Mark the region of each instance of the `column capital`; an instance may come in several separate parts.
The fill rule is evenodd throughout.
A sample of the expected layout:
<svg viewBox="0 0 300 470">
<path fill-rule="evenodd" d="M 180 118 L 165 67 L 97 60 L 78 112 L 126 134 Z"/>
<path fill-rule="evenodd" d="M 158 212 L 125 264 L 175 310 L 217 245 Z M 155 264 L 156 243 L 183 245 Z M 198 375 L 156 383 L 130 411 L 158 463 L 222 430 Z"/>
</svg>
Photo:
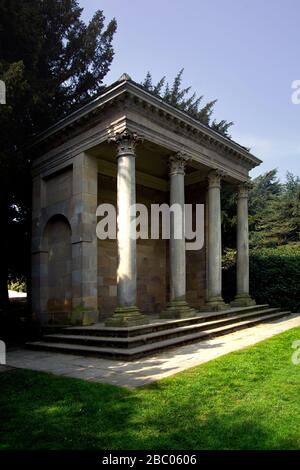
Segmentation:
<svg viewBox="0 0 300 470">
<path fill-rule="evenodd" d="M 220 188 L 221 184 L 221 179 L 225 176 L 225 172 L 221 170 L 217 169 L 215 169 L 208 172 L 208 185 L 209 189 L 212 188 Z"/>
<path fill-rule="evenodd" d="M 187 163 L 190 159 L 190 157 L 186 154 L 182 152 L 177 152 L 177 153 L 169 157 L 169 174 L 171 175 L 175 175 L 179 174 L 184 175 L 185 173 L 185 168 Z"/>
<path fill-rule="evenodd" d="M 253 186 L 251 182 L 250 181 L 246 181 L 246 182 L 239 184 L 238 187 L 237 197 L 240 198 L 248 198 L 248 195 L 249 191 Z"/>
<path fill-rule="evenodd" d="M 128 155 L 135 156 L 135 146 L 142 142 L 143 138 L 136 133 L 132 132 L 126 128 L 121 132 L 115 132 L 108 140 L 108 142 L 116 144 L 117 148 L 117 158 L 121 156 Z"/>
</svg>

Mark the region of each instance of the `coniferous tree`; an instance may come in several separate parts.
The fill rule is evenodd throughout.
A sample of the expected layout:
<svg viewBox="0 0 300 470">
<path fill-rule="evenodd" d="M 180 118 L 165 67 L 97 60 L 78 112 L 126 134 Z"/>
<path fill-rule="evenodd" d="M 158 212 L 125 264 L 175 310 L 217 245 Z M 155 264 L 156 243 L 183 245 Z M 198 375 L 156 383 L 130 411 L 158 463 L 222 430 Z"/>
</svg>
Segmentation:
<svg viewBox="0 0 300 470">
<path fill-rule="evenodd" d="M 182 77 L 184 69 L 181 69 L 175 77 L 172 85 L 166 82 L 165 77 L 163 77 L 158 81 L 156 85 L 153 85 L 152 74 L 148 71 L 144 80 L 141 84 L 143 88 L 157 96 L 158 96 L 171 105 L 185 112 L 202 123 L 210 127 L 217 132 L 229 138 L 230 138 L 228 131 L 233 124 L 233 122 L 228 122 L 224 120 L 218 122 L 215 120 L 211 121 L 211 119 L 217 100 L 210 101 L 203 106 L 202 105 L 203 96 L 196 97 L 196 92 L 189 96 L 188 97 L 191 87 L 182 88 Z"/>
<path fill-rule="evenodd" d="M 300 242 L 300 178 L 288 172 L 286 178 L 286 183 L 282 185 L 280 195 L 274 200 L 270 211 L 267 215 L 265 226 L 267 230 L 266 239 L 269 243 L 273 242 L 277 245 L 283 244 Z"/>
<path fill-rule="evenodd" d="M 82 9 L 75 0 L 0 0 L 0 80 L 5 81 L 7 92 L 7 105 L 0 105 L 0 192 L 1 241 L 2 253 L 0 267 L 0 303 L 7 302 L 7 272 L 8 266 L 7 253 L 11 257 L 13 253 L 24 252 L 25 237 L 21 238 L 17 246 L 10 245 L 10 240 L 14 240 L 10 232 L 17 223 L 24 223 L 24 232 L 29 230 L 30 189 L 29 156 L 25 156 L 23 152 L 24 144 L 29 138 L 82 104 L 101 89 L 103 79 L 109 70 L 114 54 L 112 42 L 116 29 L 116 22 L 113 18 L 106 26 L 103 11 L 97 11 L 89 23 L 85 24 L 81 19 Z"/>
<path fill-rule="evenodd" d="M 300 178 L 287 172 L 286 183 L 281 183 L 277 175 L 277 169 L 273 169 L 253 179 L 252 184 L 252 188 L 249 192 L 249 240 L 251 248 L 272 247 L 290 243 L 295 244 L 300 244 Z M 224 249 L 235 249 L 236 245 L 236 196 L 232 189 L 224 187 L 222 193 L 222 219 L 223 235 L 222 237 Z"/>
<path fill-rule="evenodd" d="M 257 177 L 253 181 L 253 187 L 249 194 L 249 212 L 250 246 L 255 247 L 266 245 L 276 245 L 277 241 L 272 239 L 270 229 L 270 222 L 276 218 L 277 214 L 275 207 L 279 199 L 282 192 L 282 185 L 277 176 L 277 168 Z"/>
</svg>

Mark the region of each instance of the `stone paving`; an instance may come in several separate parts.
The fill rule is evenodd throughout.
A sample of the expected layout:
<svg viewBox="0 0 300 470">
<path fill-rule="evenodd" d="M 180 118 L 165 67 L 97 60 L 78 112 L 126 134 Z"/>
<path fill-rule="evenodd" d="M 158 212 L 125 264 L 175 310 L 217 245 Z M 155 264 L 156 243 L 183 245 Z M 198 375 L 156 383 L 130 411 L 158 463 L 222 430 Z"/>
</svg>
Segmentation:
<svg viewBox="0 0 300 470">
<path fill-rule="evenodd" d="M 7 352 L 7 366 L 49 372 L 54 374 L 82 379 L 94 382 L 105 383 L 132 388 L 145 385 L 158 380 L 175 374 L 181 371 L 208 361 L 233 351 L 238 350 L 257 343 L 289 329 L 300 326 L 300 313 L 271 322 L 261 324 L 254 327 L 211 339 L 165 351 L 158 354 L 130 362 L 97 358 L 91 358 L 72 355 L 20 349 Z"/>
</svg>

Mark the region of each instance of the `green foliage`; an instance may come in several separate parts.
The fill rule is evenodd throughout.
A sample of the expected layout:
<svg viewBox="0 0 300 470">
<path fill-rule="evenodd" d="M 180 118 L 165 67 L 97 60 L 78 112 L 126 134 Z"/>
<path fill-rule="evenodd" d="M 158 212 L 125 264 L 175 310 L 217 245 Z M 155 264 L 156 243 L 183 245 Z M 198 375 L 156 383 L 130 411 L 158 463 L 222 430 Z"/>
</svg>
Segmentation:
<svg viewBox="0 0 300 470">
<path fill-rule="evenodd" d="M 249 193 L 249 240 L 251 248 L 268 247 L 274 247 L 291 243 L 296 243 L 300 242 L 300 178 L 288 172 L 284 183 L 280 182 L 277 175 L 277 170 L 273 169 L 252 180 L 253 186 Z M 224 186 L 221 194 L 223 241 L 223 249 L 236 247 L 236 195 L 232 188 Z"/>
<path fill-rule="evenodd" d="M 1 411 L 0 448 L 4 450 L 30 449 L 77 449 L 103 450 L 112 449 L 201 450 L 239 449 L 243 450 L 300 449 L 299 425 L 300 419 L 300 404 L 299 400 L 300 382 L 299 365 L 294 365 L 291 360 L 293 342 L 300 339 L 300 328 L 295 328 L 256 345 L 221 357 L 157 382 L 149 386 L 131 389 L 20 369 L 0 373 L 0 405 Z M 89 369 L 93 378 L 97 369 Z M 152 362 L 155 371 L 157 363 Z"/>
<path fill-rule="evenodd" d="M 218 122 L 216 120 L 213 120 L 212 124 L 211 122 L 211 128 L 216 131 L 228 137 L 230 137 L 229 133 L 228 132 L 229 128 L 233 125 L 233 122 L 231 121 L 229 122 L 225 120 L 220 120 L 222 121 Z"/>
<path fill-rule="evenodd" d="M 27 287 L 26 280 L 24 276 L 16 277 L 14 277 L 10 275 L 8 281 L 8 289 L 13 291 L 26 293 L 27 291 Z"/>
<path fill-rule="evenodd" d="M 232 187 L 228 186 L 223 186 L 221 193 L 221 207 L 222 229 L 222 241 L 224 250 L 234 248 L 236 247 L 236 213 L 237 205 L 236 196 L 236 192 L 232 190 Z"/>
<path fill-rule="evenodd" d="M 255 249 L 251 252 L 250 261 L 250 284 L 251 292 L 258 303 L 269 303 L 271 306 L 278 307 L 295 312 L 300 312 L 300 245 L 287 245 L 274 248 Z"/>
<path fill-rule="evenodd" d="M 291 245 L 284 245 L 274 248 L 257 248 L 250 251 L 250 293 L 257 303 L 263 304 L 267 303 L 274 307 L 278 307 L 295 312 L 300 312 L 300 244 Z M 227 250 L 223 257 L 223 295 L 226 302 L 233 300 L 236 290 L 236 273 L 235 250 Z"/>
<path fill-rule="evenodd" d="M 274 214 L 268 222 L 271 235 L 279 244 L 283 243 L 296 242 L 300 241 L 300 178 L 288 173 L 285 185 L 283 185 L 281 194 L 274 204 Z"/>
<path fill-rule="evenodd" d="M 23 77 L 26 84 L 26 96 L 22 96 L 23 111 L 20 106 L 20 115 L 14 115 L 21 130 L 36 132 L 46 127 L 62 116 L 74 109 L 74 105 L 79 105 L 100 90 L 104 76 L 108 73 L 113 57 L 112 39 L 116 30 L 116 19 L 111 20 L 105 28 L 105 18 L 102 11 L 98 10 L 87 25 L 81 19 L 82 9 L 76 0 L 29 0 L 22 2 L 15 0 L 2 0 L 0 4 L 1 32 L 0 55 L 0 64 L 4 78 L 7 71 L 14 64 L 23 64 Z M 7 103 L 15 101 L 16 97 L 8 92 Z"/>
<path fill-rule="evenodd" d="M 72 325 L 82 325 L 82 322 L 84 314 L 89 311 L 89 308 L 86 307 L 84 302 L 82 302 L 72 309 L 71 316 L 71 321 Z"/>
<path fill-rule="evenodd" d="M 226 270 L 235 267 L 237 251 L 234 249 L 227 248 L 224 253 L 222 257 L 222 266 L 224 270 Z"/>
<path fill-rule="evenodd" d="M 222 294 L 225 302 L 228 303 L 233 300 L 236 294 L 236 253 L 237 255 L 236 249 L 226 248 L 222 257 Z"/>
<path fill-rule="evenodd" d="M 18 272 L 23 268 L 23 274 L 28 274 L 29 260 L 24 260 L 24 251 L 29 254 L 30 226 L 31 182 L 29 160 L 31 155 L 25 155 L 24 150 L 28 141 L 39 132 L 83 103 L 98 92 L 103 86 L 103 79 L 109 70 L 114 54 L 112 42 L 116 29 L 116 22 L 113 18 L 106 26 L 103 12 L 98 10 L 87 25 L 81 19 L 82 11 L 77 0 L 0 0 L 0 79 L 5 81 L 7 105 L 0 105 L 0 209 L 1 227 L 0 244 L 2 248 L 0 271 L 0 302 L 4 304 L 7 300 L 7 289 L 8 267 Z M 11 258 L 16 267 L 11 265 Z M 22 263 L 17 263 L 18 258 Z"/>
<path fill-rule="evenodd" d="M 203 106 L 202 105 L 203 96 L 196 97 L 196 92 L 189 96 L 188 95 L 192 87 L 182 88 L 182 77 L 184 69 L 181 69 L 175 77 L 172 85 L 166 82 L 165 77 L 163 77 L 158 81 L 156 85 L 153 85 L 152 76 L 150 72 L 148 71 L 144 80 L 141 84 L 146 90 L 161 98 L 171 105 L 185 112 L 202 123 L 210 127 L 221 134 L 229 138 L 228 130 L 234 123 L 223 120 L 219 122 L 215 120 L 211 121 L 212 114 L 217 100 L 210 101 Z"/>
<path fill-rule="evenodd" d="M 249 195 L 250 237 L 250 243 L 252 247 L 264 246 L 269 247 L 275 247 L 282 244 L 300 242 L 300 179 L 290 173 L 287 173 L 286 182 L 281 184 L 277 177 L 277 170 L 273 170 L 260 176 L 254 180 L 254 186 Z"/>
<path fill-rule="evenodd" d="M 269 222 L 279 216 L 277 205 L 283 190 L 283 186 L 278 179 L 277 174 L 277 170 L 274 169 L 258 177 L 253 182 L 253 187 L 249 194 L 249 218 L 250 240 L 250 246 L 253 247 L 265 245 L 268 246 L 276 246 L 276 239 L 274 239 L 272 232 L 272 224 Z"/>
</svg>

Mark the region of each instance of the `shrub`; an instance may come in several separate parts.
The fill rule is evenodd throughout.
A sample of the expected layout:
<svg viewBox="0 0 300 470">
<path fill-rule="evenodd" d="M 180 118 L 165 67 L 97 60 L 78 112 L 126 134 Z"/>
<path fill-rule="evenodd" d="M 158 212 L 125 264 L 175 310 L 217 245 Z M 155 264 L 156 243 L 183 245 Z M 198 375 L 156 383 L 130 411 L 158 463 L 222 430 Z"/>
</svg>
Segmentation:
<svg viewBox="0 0 300 470">
<path fill-rule="evenodd" d="M 26 280 L 24 276 L 15 276 L 9 275 L 8 284 L 8 289 L 14 291 L 26 293 L 27 291 L 27 289 Z"/>
<path fill-rule="evenodd" d="M 265 248 L 252 250 L 250 253 L 250 295 L 259 303 L 267 303 L 275 307 L 279 307 L 296 312 L 300 312 L 300 245 L 284 245 L 274 248 Z M 235 289 L 236 269 L 235 262 L 227 263 L 223 270 L 223 274 L 224 290 L 223 294 L 226 301 L 233 300 L 235 293 Z"/>
</svg>

